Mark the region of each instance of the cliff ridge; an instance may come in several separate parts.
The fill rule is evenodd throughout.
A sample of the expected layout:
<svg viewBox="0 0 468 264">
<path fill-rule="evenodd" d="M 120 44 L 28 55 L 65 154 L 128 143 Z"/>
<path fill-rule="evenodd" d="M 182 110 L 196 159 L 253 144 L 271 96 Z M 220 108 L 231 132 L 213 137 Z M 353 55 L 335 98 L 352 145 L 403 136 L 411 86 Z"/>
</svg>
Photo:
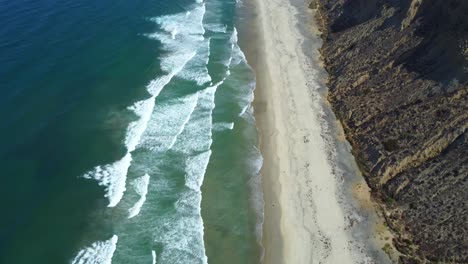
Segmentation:
<svg viewBox="0 0 468 264">
<path fill-rule="evenodd" d="M 381 204 L 388 224 L 396 236 L 393 243 L 402 254 L 399 263 L 468 263 L 468 36 L 468 0 L 414 0 L 410 1 L 356 0 L 314 0 L 309 7 L 317 10 L 316 16 L 324 42 L 321 51 L 326 70 L 329 74 L 329 100 L 337 116 L 342 123 L 356 159 L 376 199 Z"/>
</svg>

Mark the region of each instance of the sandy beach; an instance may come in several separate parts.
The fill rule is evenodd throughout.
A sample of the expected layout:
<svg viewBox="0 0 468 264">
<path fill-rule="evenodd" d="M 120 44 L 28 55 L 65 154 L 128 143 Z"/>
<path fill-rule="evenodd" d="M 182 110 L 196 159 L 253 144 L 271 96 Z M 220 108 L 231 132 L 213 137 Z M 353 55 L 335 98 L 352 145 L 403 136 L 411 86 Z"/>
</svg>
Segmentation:
<svg viewBox="0 0 468 264">
<path fill-rule="evenodd" d="M 298 10 L 287 0 L 255 0 L 252 7 L 256 10 L 253 16 L 258 28 L 249 37 L 255 39 L 259 46 L 255 48 L 247 47 L 246 52 L 249 62 L 256 70 L 257 82 L 254 105 L 260 137 L 260 145 L 264 160 L 262 172 L 262 181 L 265 205 L 262 243 L 265 249 L 263 263 L 269 264 L 282 263 L 375 263 L 349 231 L 353 212 L 344 202 L 346 195 L 342 194 L 343 184 L 342 176 L 337 175 L 331 156 L 333 151 L 326 133 L 330 134 L 324 110 L 323 74 L 320 70 L 318 51 L 316 60 L 308 60 L 308 55 L 303 52 L 304 37 L 298 26 Z M 303 14 L 312 16 L 305 2 Z M 315 35 L 317 43 L 316 48 L 320 45 L 320 38 Z"/>
</svg>

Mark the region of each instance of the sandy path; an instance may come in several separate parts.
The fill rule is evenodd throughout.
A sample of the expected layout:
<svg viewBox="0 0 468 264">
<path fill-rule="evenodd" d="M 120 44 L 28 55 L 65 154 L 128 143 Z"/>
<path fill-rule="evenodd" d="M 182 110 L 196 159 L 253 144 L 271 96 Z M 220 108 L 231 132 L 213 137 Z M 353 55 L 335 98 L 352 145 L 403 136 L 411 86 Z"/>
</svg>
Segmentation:
<svg viewBox="0 0 468 264">
<path fill-rule="evenodd" d="M 261 147 L 264 158 L 264 166 L 262 171 L 265 206 L 265 214 L 263 243 L 265 247 L 264 264 L 283 263 L 291 264 L 314 263 L 356 263 L 351 259 L 355 256 L 348 245 L 349 239 L 345 229 L 344 215 L 337 198 L 336 178 L 328 161 L 325 141 L 321 135 L 324 121 L 318 101 L 323 100 L 318 93 L 318 77 L 313 77 L 318 73 L 312 68 L 307 66 L 306 56 L 303 52 L 301 46 L 303 38 L 296 26 L 295 9 L 287 0 L 257 0 L 260 28 L 260 41 L 264 44 L 257 59 L 256 66 L 258 88 L 256 92 L 255 107 L 257 122 L 261 137 Z"/>
</svg>

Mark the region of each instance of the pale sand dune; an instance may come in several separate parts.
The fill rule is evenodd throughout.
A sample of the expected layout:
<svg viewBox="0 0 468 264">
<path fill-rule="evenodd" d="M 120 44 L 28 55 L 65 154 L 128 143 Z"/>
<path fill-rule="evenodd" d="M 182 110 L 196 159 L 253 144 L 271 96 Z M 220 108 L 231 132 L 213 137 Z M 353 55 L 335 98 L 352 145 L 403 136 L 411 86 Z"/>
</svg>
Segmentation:
<svg viewBox="0 0 468 264">
<path fill-rule="evenodd" d="M 263 48 L 258 49 L 256 56 L 251 55 L 257 74 L 257 88 L 254 106 L 261 139 L 261 147 L 264 158 L 262 176 L 265 204 L 265 218 L 263 228 L 263 242 L 265 249 L 264 264 L 282 263 L 289 264 L 322 263 L 340 264 L 349 263 L 365 263 L 371 261 L 355 249 L 346 230 L 345 211 L 338 197 L 337 177 L 334 173 L 328 155 L 326 139 L 322 135 L 325 121 L 320 103 L 323 99 L 319 93 L 319 81 L 318 72 L 309 66 L 301 47 L 303 37 L 296 26 L 296 9 L 286 0 L 256 0 L 257 18 L 260 24 L 258 39 Z"/>
</svg>

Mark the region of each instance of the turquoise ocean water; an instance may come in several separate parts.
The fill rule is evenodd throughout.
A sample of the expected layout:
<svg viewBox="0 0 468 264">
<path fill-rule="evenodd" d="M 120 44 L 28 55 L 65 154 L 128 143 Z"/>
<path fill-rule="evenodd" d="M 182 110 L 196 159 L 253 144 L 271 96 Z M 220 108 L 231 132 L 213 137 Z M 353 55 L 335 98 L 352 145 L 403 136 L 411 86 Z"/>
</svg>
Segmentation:
<svg viewBox="0 0 468 264">
<path fill-rule="evenodd" d="M 41 264 L 70 263 L 258 263 L 261 257 L 261 241 L 262 203 L 258 173 L 262 162 L 257 146 L 257 134 L 251 104 L 255 82 L 254 75 L 238 45 L 236 25 L 240 2 L 221 0 L 137 0 L 133 1 L 49 0 L 0 0 L 0 110 L 0 163 L 2 183 L 0 187 L 0 263 L 37 263 Z"/>
</svg>

